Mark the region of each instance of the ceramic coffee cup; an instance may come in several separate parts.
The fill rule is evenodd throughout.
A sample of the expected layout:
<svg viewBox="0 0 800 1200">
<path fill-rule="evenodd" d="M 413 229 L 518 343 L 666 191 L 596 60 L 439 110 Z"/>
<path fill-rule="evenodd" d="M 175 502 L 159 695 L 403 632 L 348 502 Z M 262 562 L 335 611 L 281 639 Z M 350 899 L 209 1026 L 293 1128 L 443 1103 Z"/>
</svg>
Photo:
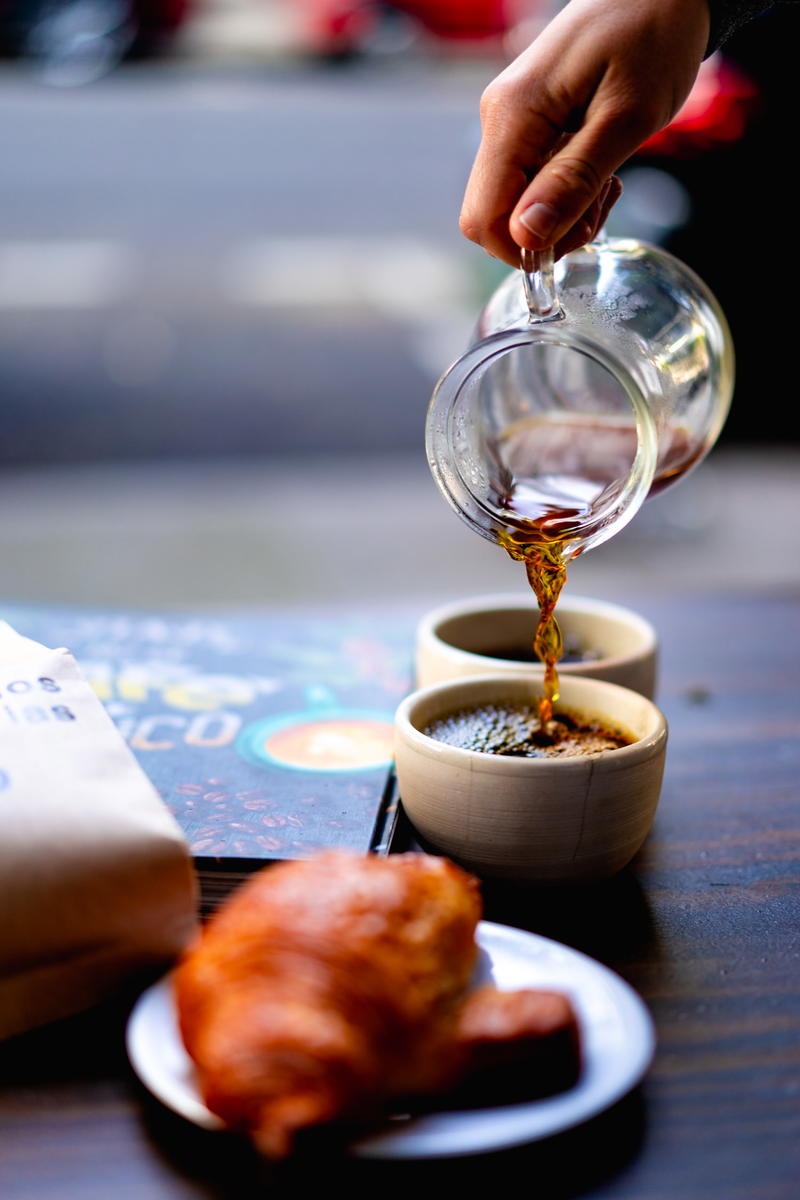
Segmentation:
<svg viewBox="0 0 800 1200">
<path fill-rule="evenodd" d="M 542 676 L 542 664 L 510 657 L 522 647 L 532 647 L 539 612 L 532 598 L 502 594 L 477 597 L 441 606 L 426 614 L 419 622 L 416 633 L 415 667 L 417 687 L 426 687 L 442 681 L 482 674 L 514 674 L 524 672 Z M 587 657 L 559 663 L 559 677 L 572 675 L 600 679 L 630 688 L 652 699 L 656 689 L 658 642 L 655 628 L 639 614 L 623 606 L 585 597 L 561 596 L 555 612 L 563 633 L 567 655 L 574 646 Z"/>
<path fill-rule="evenodd" d="M 667 723 L 659 708 L 638 692 L 602 681 L 573 676 L 563 678 L 558 710 L 598 719 L 605 725 L 621 728 L 635 739 L 627 746 L 574 757 L 512 757 L 453 747 L 422 732 L 432 721 L 477 704 L 508 702 L 536 704 L 542 693 L 541 682 L 528 673 L 475 677 L 441 683 L 414 692 L 399 704 L 395 718 L 395 762 L 401 802 L 420 840 L 481 876 L 545 884 L 593 881 L 609 877 L 625 867 L 641 847 L 651 827 L 659 800 L 667 742 Z"/>
</svg>

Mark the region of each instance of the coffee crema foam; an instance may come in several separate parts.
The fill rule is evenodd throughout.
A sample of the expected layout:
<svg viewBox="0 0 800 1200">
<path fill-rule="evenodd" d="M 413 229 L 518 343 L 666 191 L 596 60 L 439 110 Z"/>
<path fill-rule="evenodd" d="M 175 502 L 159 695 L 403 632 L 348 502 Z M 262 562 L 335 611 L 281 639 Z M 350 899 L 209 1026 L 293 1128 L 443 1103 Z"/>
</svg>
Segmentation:
<svg viewBox="0 0 800 1200">
<path fill-rule="evenodd" d="M 554 713 L 546 728 L 541 726 L 539 704 L 499 701 L 461 708 L 430 723 L 421 731 L 427 736 L 457 748 L 495 755 L 530 758 L 588 756 L 630 745 L 637 739 L 628 732 L 590 717 L 559 711 Z"/>
</svg>

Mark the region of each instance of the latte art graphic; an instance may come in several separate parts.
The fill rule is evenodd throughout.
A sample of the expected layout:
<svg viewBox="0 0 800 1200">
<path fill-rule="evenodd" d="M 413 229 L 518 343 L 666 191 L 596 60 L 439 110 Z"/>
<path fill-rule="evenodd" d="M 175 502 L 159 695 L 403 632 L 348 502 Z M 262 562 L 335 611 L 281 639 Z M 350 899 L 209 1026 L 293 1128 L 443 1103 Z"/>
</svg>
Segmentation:
<svg viewBox="0 0 800 1200">
<path fill-rule="evenodd" d="M 339 772 L 376 770 L 389 767 L 393 757 L 393 716 L 380 710 L 336 708 L 331 707 L 322 711 L 300 711 L 269 718 L 253 723 L 242 730 L 237 741 L 237 749 L 245 760 L 258 767 L 275 767 L 300 771 Z"/>
<path fill-rule="evenodd" d="M 393 732 L 391 724 L 376 720 L 338 718 L 334 719 L 313 720 L 276 731 L 264 741 L 265 750 L 271 758 L 287 765 L 308 769 L 331 770 L 356 769 L 384 764 L 392 757 Z"/>
</svg>

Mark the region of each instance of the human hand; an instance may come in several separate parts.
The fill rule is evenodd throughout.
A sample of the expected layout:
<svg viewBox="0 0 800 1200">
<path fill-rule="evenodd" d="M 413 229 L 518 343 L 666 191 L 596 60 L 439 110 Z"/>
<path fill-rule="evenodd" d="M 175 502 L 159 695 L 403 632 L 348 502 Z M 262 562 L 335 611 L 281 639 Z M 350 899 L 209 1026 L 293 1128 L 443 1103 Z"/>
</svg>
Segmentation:
<svg viewBox="0 0 800 1200">
<path fill-rule="evenodd" d="M 706 49 L 709 32 L 709 14 L 706 0 L 571 0 L 524 51 L 487 86 L 481 101 L 482 139 L 465 192 L 460 222 L 462 234 L 511 266 L 518 266 L 520 247 L 532 250 L 554 246 L 556 258 L 594 238 L 623 188 L 613 172 L 652 135 L 670 122 L 691 90 Z"/>
</svg>

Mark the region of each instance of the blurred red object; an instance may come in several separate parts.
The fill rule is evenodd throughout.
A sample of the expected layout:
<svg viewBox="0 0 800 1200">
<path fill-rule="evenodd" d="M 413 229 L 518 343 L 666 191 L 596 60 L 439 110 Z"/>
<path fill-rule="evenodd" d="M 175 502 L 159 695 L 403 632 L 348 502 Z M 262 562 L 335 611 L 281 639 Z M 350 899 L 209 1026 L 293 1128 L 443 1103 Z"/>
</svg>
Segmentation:
<svg viewBox="0 0 800 1200">
<path fill-rule="evenodd" d="M 647 140 L 639 150 L 638 154 L 680 158 L 691 157 L 738 141 L 760 107 L 760 92 L 755 82 L 739 67 L 718 53 L 704 62 L 688 98 L 672 122 L 664 129 Z"/>
<path fill-rule="evenodd" d="M 527 16 L 541 6 L 538 0 L 520 4 L 518 0 L 392 0 L 385 2 L 354 0 L 292 0 L 302 47 L 309 53 L 332 57 L 352 55 L 368 50 L 382 33 L 403 30 L 410 36 L 444 44 L 455 43 L 460 50 L 477 49 L 502 52 L 506 36 Z"/>
<path fill-rule="evenodd" d="M 441 38 L 467 39 L 493 37 L 505 34 L 509 25 L 508 6 L 501 0 L 394 0 L 393 6 L 419 22 L 425 29 Z"/>
</svg>

